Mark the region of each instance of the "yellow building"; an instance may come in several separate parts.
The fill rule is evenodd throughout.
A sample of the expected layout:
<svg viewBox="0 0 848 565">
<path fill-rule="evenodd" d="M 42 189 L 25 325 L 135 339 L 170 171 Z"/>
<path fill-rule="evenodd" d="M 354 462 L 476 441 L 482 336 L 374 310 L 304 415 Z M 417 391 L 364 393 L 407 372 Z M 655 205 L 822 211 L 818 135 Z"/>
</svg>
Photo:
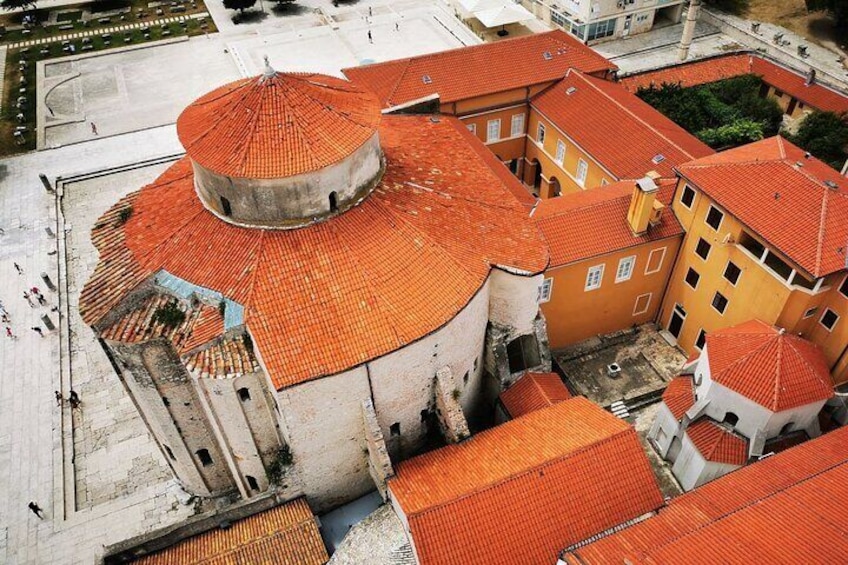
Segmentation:
<svg viewBox="0 0 848 565">
<path fill-rule="evenodd" d="M 848 179 L 778 136 L 688 163 L 679 168 L 680 175 L 672 207 L 686 233 L 658 320 L 689 354 L 702 348 L 706 333 L 756 318 L 801 335 L 822 347 L 837 384 L 848 380 L 848 319 L 848 284 L 846 280 L 846 246 L 848 242 Z"/>
</svg>

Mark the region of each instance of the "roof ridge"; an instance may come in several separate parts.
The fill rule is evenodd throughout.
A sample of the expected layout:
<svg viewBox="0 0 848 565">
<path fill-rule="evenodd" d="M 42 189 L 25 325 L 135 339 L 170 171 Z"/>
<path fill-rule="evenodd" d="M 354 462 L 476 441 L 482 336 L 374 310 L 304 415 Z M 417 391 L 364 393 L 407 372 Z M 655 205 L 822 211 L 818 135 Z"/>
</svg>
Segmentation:
<svg viewBox="0 0 848 565">
<path fill-rule="evenodd" d="M 402 71 L 399 75 L 394 85 L 389 93 L 386 97 L 386 101 L 390 106 L 394 105 L 392 98 L 397 91 L 400 86 L 410 67 L 413 59 L 411 58 L 405 59 L 405 64 Z"/>
<path fill-rule="evenodd" d="M 621 199 L 629 198 L 627 192 L 613 197 L 602 199 L 594 199 L 584 205 L 574 206 L 548 213 L 538 219 L 539 222 L 559 217 L 563 215 L 568 215 L 572 213 L 576 210 L 592 210 L 603 205 L 607 205 Z M 589 194 L 599 190 L 604 191 L 605 186 L 602 188 L 564 195 L 559 202 L 567 202 L 567 199 L 573 195 L 582 194 Z M 626 182 L 624 181 L 616 181 L 619 182 Z"/>
<path fill-rule="evenodd" d="M 259 267 L 260 261 L 264 254 L 265 239 L 268 232 L 265 230 L 260 230 L 261 232 L 255 246 L 256 248 L 254 259 L 250 264 L 250 280 L 248 284 L 242 306 L 244 310 L 243 321 L 245 328 L 249 330 L 248 321 L 255 313 L 252 308 L 254 287 Z M 251 340 L 255 337 L 251 335 Z"/>
<path fill-rule="evenodd" d="M 822 380 L 819 378 L 820 372 L 810 362 L 808 358 L 799 350 L 798 345 L 794 340 L 787 343 L 790 345 L 789 349 L 793 352 L 810 371 L 810 373 L 816 375 L 818 380 Z M 808 345 L 816 349 L 819 347 L 811 342 L 808 342 L 799 338 L 800 342 L 806 346 Z M 828 388 L 832 388 L 832 383 L 823 382 Z"/>
<path fill-rule="evenodd" d="M 739 365 L 747 362 L 755 355 L 761 353 L 764 349 L 770 345 L 771 339 L 774 336 L 769 336 L 769 339 L 757 347 L 751 350 L 728 365 L 719 373 L 714 376 L 715 381 L 717 376 L 719 378 L 724 375 L 729 371 L 734 370 Z M 713 336 L 713 340 L 719 338 L 730 337 L 725 334 L 721 334 Z M 755 332 L 751 332 L 746 335 L 756 335 Z M 719 382 L 723 386 L 728 386 L 720 382 Z M 761 333 L 766 334 L 766 331 Z"/>
<path fill-rule="evenodd" d="M 217 100 L 218 101 L 226 97 L 234 95 L 240 97 L 236 100 L 233 100 L 232 104 L 237 105 L 241 104 L 247 97 L 251 91 L 245 88 L 251 84 L 252 78 L 242 79 L 240 84 L 231 90 L 225 90 L 220 87 L 221 93 L 220 94 L 201 104 L 206 106 Z M 213 132 L 224 119 L 228 113 L 217 111 L 215 119 L 209 121 L 208 126 L 198 135 L 193 140 L 191 144 L 193 146 Z M 198 105 L 198 100 L 194 100 L 186 109 Z M 186 151 L 190 148 L 185 147 Z"/>
<path fill-rule="evenodd" d="M 780 405 L 782 370 L 783 350 L 785 343 L 785 333 L 779 333 L 776 341 L 777 349 L 777 353 L 775 361 L 775 377 L 772 406 L 776 412 Z"/>
<path fill-rule="evenodd" d="M 730 437 L 742 439 L 731 431 L 724 428 L 717 422 L 708 418 L 704 420 L 705 424 L 711 425 L 713 428 L 717 429 L 718 433 L 711 445 L 709 453 L 703 454 L 705 459 L 710 460 L 718 450 L 720 445 Z"/>
<path fill-rule="evenodd" d="M 826 187 L 823 190 L 821 210 L 819 222 L 819 228 L 817 236 L 816 254 L 815 265 L 816 273 L 812 274 L 817 275 L 821 270 L 825 232 L 825 227 L 829 209 L 830 189 Z"/>
</svg>

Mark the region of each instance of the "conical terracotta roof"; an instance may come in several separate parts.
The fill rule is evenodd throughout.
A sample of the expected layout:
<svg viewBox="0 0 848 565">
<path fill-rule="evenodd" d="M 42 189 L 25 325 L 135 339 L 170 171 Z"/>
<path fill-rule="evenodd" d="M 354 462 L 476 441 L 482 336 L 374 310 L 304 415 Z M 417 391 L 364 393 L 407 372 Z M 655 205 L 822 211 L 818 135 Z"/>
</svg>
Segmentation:
<svg viewBox="0 0 848 565">
<path fill-rule="evenodd" d="M 177 121 L 177 133 L 189 156 L 203 167 L 225 176 L 262 179 L 283 178 L 318 170 L 343 160 L 369 139 L 376 131 L 381 117 L 379 103 L 374 95 L 344 80 L 320 74 L 278 73 L 267 67 L 263 75 L 227 84 L 197 99 L 183 111 Z"/>
<path fill-rule="evenodd" d="M 742 324 L 710 333 L 706 337 L 707 352 L 712 380 L 748 398 L 774 412 L 778 412 L 829 398 L 833 395 L 833 387 L 828 366 L 823 354 L 816 345 L 798 336 L 787 333 L 759 320 L 752 320 Z"/>
</svg>

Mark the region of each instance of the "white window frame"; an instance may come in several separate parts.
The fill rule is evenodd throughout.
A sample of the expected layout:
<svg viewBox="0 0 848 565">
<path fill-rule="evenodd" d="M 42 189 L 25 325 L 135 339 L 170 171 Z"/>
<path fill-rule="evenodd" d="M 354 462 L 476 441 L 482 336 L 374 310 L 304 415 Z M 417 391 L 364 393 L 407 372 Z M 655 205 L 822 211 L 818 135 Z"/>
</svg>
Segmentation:
<svg viewBox="0 0 848 565">
<path fill-rule="evenodd" d="M 634 255 L 620 259 L 617 268 L 615 282 L 616 284 L 630 280 L 635 270 L 636 256 Z M 622 267 L 626 267 L 627 271 L 626 275 L 622 273 Z"/>
<path fill-rule="evenodd" d="M 488 120 L 487 123 L 487 143 L 495 142 L 501 140 L 501 122 L 500 117 L 496 119 Z M 496 129 L 493 136 L 493 129 L 497 128 Z"/>
<path fill-rule="evenodd" d="M 699 351 L 703 351 L 703 347 L 702 346 L 698 346 L 698 342 L 701 335 L 702 334 L 704 334 L 705 339 L 704 338 L 704 346 L 706 343 L 706 333 L 705 331 L 702 327 L 696 335 L 696 339 L 694 343 L 693 342 L 693 347 Z"/>
<path fill-rule="evenodd" d="M 840 317 L 838 313 L 830 308 L 826 307 L 822 313 L 819 319 L 819 323 L 824 329 L 830 333 L 835 328 L 839 321 Z M 823 323 L 823 319 L 828 312 L 832 312 L 836 317 L 836 319 L 831 327 L 829 328 Z"/>
<path fill-rule="evenodd" d="M 471 133 L 476 135 L 477 131 L 476 130 L 476 123 L 470 123 L 466 125 L 467 128 Z"/>
<path fill-rule="evenodd" d="M 602 286 L 603 276 L 604 276 L 605 264 L 602 264 L 593 266 L 588 269 L 584 287 L 584 291 L 590 291 L 598 289 Z M 597 281 L 594 283 L 590 282 L 597 276 Z"/>
<path fill-rule="evenodd" d="M 740 266 L 735 263 L 730 259 L 729 258 L 721 277 L 732 286 L 735 287 L 738 285 L 738 281 L 740 280 L 742 275 L 742 270 Z M 735 282 L 730 281 L 726 276 L 727 268 L 732 264 L 739 270 L 739 274 Z"/>
<path fill-rule="evenodd" d="M 544 123 L 540 122 L 537 124 L 536 140 L 540 145 L 544 145 L 546 130 Z"/>
<path fill-rule="evenodd" d="M 686 272 L 684 276 L 684 283 L 692 289 L 697 290 L 698 285 L 700 282 L 700 273 L 697 272 L 694 268 L 690 267 L 689 267 Z M 689 283 L 688 279 L 688 275 L 690 271 L 690 270 L 695 273 L 698 277 L 698 279 L 695 285 L 693 286 Z"/>
<path fill-rule="evenodd" d="M 512 115 L 511 120 L 511 137 L 516 137 L 520 136 L 524 134 L 525 115 L 526 114 L 522 113 Z"/>
<path fill-rule="evenodd" d="M 649 255 L 648 260 L 646 263 L 646 269 L 644 273 L 646 275 L 650 275 L 661 271 L 664 261 L 666 255 L 667 247 L 663 247 L 661 248 L 652 250 Z M 662 252 L 662 256 L 659 261 L 658 265 L 656 269 L 651 271 L 648 270 L 652 262 L 652 259 L 655 253 Z"/>
<path fill-rule="evenodd" d="M 718 313 L 722 316 L 726 313 L 726 310 L 729 305 L 729 298 L 723 294 L 718 291 L 716 291 L 713 296 L 711 300 L 711 307 Z M 725 300 L 725 304 L 724 311 L 718 310 L 714 303 L 716 295 L 721 295 Z"/>
<path fill-rule="evenodd" d="M 848 299 L 848 294 L 842 292 L 843 287 L 847 287 L 845 286 L 848 285 L 848 276 L 846 276 L 837 288 L 837 293 L 841 295 L 844 298 Z"/>
<path fill-rule="evenodd" d="M 723 222 L 725 216 L 724 212 L 714 205 L 711 204 L 709 207 L 707 212 L 704 218 L 705 225 L 709 228 L 717 232 L 719 231 Z M 717 227 L 713 228 L 708 222 L 708 218 L 710 214 L 713 210 L 719 213 L 721 217 Z"/>
<path fill-rule="evenodd" d="M 694 250 L 695 255 L 699 257 L 703 261 L 707 261 L 711 253 L 712 249 L 712 244 L 704 238 L 699 238 L 698 243 L 697 241 Z M 698 252 L 698 245 L 702 239 L 709 246 L 707 252 L 706 257 L 702 257 Z"/>
<path fill-rule="evenodd" d="M 647 313 L 650 308 L 653 293 L 649 292 L 637 296 L 635 301 L 632 315 L 635 316 L 641 315 Z M 647 296 L 647 301 L 646 301 L 644 309 L 640 311 L 636 311 L 640 298 Z"/>
<path fill-rule="evenodd" d="M 562 165 L 563 164 L 566 152 L 566 145 L 560 138 L 557 142 L 555 160 L 558 164 Z"/>
<path fill-rule="evenodd" d="M 553 278 L 545 278 L 542 283 L 538 288 L 537 297 L 537 302 L 540 304 L 549 302 L 551 298 L 553 282 Z"/>
<path fill-rule="evenodd" d="M 680 202 L 682 206 L 690 210 L 691 210 L 694 205 L 695 199 L 697 195 L 694 190 L 688 184 L 684 184 L 683 190 L 681 192 Z M 690 191 L 692 194 L 692 202 L 687 206 L 684 201 L 683 198 L 687 191 Z"/>
<path fill-rule="evenodd" d="M 578 184 L 582 187 L 585 187 L 586 179 L 588 175 L 588 163 L 584 159 L 580 158 L 578 160 L 575 179 Z M 582 177 L 581 174 L 581 168 L 582 170 Z"/>
</svg>

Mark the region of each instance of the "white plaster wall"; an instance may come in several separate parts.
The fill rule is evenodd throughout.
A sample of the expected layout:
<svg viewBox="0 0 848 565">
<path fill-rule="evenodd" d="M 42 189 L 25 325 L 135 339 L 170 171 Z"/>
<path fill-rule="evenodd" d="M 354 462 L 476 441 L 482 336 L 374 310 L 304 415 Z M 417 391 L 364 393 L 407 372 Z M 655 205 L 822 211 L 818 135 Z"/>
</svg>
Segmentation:
<svg viewBox="0 0 848 565">
<path fill-rule="evenodd" d="M 682 488 L 686 491 L 692 490 L 697 484 L 704 471 L 707 462 L 701 455 L 686 433 L 682 440 L 681 450 L 672 468 L 672 472 L 678 481 Z"/>
<path fill-rule="evenodd" d="M 489 278 L 490 290 L 489 320 L 493 323 L 510 330 L 509 341 L 520 335 L 534 333 L 533 323 L 538 312 L 538 305 L 537 301 L 538 289 L 543 280 L 543 275 L 525 276 L 515 275 L 499 269 L 493 269 Z"/>
<path fill-rule="evenodd" d="M 656 416 L 649 433 L 649 437 L 654 443 L 661 457 L 665 458 L 674 438 L 678 431 L 680 425 L 666 404 L 663 401 L 658 409 Z M 664 431 L 664 437 L 660 438 L 660 430 Z"/>
</svg>

